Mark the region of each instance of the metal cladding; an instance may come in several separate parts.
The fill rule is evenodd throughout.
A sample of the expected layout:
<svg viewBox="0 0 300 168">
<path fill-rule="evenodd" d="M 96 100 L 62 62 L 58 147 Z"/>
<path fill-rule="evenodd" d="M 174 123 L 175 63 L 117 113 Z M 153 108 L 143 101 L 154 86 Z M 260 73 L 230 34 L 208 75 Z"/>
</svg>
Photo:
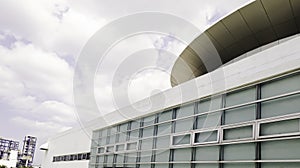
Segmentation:
<svg viewBox="0 0 300 168">
<path fill-rule="evenodd" d="M 287 37 L 300 33 L 300 0 L 257 0 L 241 8 L 219 21 L 208 29 L 198 37 L 185 49 L 177 60 L 172 70 L 171 79 L 171 84 L 173 87 L 177 85 L 207 73 L 212 71 L 245 53 L 259 47 L 281 39 Z"/>
</svg>

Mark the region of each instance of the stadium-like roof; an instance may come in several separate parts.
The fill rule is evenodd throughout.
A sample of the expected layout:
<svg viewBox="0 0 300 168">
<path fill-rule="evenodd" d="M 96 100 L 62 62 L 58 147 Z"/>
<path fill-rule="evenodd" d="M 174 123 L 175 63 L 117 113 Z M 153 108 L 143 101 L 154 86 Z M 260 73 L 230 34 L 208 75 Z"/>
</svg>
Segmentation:
<svg viewBox="0 0 300 168">
<path fill-rule="evenodd" d="M 256 48 L 289 36 L 299 33 L 300 29 L 300 0 L 257 0 L 241 8 L 219 21 L 194 40 L 182 53 L 173 66 L 171 77 L 171 84 L 174 86 L 214 70 L 222 65 L 243 54 Z"/>
</svg>

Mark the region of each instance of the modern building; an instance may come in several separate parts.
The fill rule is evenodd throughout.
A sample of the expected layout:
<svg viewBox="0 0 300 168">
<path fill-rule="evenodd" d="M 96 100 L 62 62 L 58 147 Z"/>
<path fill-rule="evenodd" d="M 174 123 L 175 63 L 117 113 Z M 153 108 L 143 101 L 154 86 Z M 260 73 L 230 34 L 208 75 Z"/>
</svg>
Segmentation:
<svg viewBox="0 0 300 168">
<path fill-rule="evenodd" d="M 183 167 L 200 168 L 300 168 L 300 30 L 300 0 L 257 0 L 235 11 L 217 22 L 198 37 L 185 49 L 176 62 L 172 70 L 171 81 L 173 88 L 152 96 L 150 100 L 164 100 L 163 105 L 157 104 L 148 110 L 136 114 L 134 107 L 143 108 L 149 101 L 145 100 L 136 103 L 132 106 L 124 107 L 92 121 L 84 128 L 77 128 L 61 133 L 50 139 L 42 148 L 46 150 L 42 168 L 74 168 L 79 167 L 100 168 L 104 167 L 171 168 Z M 88 157 L 83 158 L 84 153 L 90 153 Z"/>
<path fill-rule="evenodd" d="M 35 149 L 37 141 L 37 138 L 32 136 L 25 136 L 23 141 L 23 145 L 22 152 L 19 158 L 19 164 L 25 166 L 32 166 L 33 161 L 34 157 Z"/>
<path fill-rule="evenodd" d="M 15 167 L 17 166 L 18 158 L 18 154 L 19 142 L 17 141 L 12 140 L 8 139 L 0 138 L 0 165 L 4 165 L 8 167 Z"/>
</svg>

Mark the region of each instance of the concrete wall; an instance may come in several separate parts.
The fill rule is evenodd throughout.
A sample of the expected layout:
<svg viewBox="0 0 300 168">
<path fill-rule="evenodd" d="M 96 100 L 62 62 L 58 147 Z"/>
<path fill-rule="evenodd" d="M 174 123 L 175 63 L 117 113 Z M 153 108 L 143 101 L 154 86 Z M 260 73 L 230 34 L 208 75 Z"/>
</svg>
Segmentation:
<svg viewBox="0 0 300 168">
<path fill-rule="evenodd" d="M 61 162 L 52 162 L 53 156 L 57 156 L 69 154 L 72 154 L 88 152 L 90 151 L 90 147 L 91 141 L 90 137 L 88 136 L 91 132 L 90 130 L 86 129 L 84 130 L 79 128 L 75 128 L 59 134 L 56 136 L 48 140 L 48 149 L 49 150 L 45 151 L 43 160 L 42 165 L 43 168 L 84 168 L 88 167 L 88 160 L 73 161 Z"/>
</svg>

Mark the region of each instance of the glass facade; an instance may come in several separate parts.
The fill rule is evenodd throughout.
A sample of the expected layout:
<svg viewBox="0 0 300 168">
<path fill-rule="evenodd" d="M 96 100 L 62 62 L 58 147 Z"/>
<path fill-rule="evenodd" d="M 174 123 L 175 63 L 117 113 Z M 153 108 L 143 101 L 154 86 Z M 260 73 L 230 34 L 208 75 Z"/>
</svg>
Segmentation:
<svg viewBox="0 0 300 168">
<path fill-rule="evenodd" d="M 287 75 L 283 75 L 224 93 L 200 99 L 194 102 L 162 112 L 152 115 L 144 117 L 128 122 L 94 131 L 93 135 L 89 168 L 115 167 L 162 168 L 190 167 L 195 168 L 277 168 L 275 167 L 293 168 L 300 167 L 300 73 L 292 73 Z"/>
</svg>

